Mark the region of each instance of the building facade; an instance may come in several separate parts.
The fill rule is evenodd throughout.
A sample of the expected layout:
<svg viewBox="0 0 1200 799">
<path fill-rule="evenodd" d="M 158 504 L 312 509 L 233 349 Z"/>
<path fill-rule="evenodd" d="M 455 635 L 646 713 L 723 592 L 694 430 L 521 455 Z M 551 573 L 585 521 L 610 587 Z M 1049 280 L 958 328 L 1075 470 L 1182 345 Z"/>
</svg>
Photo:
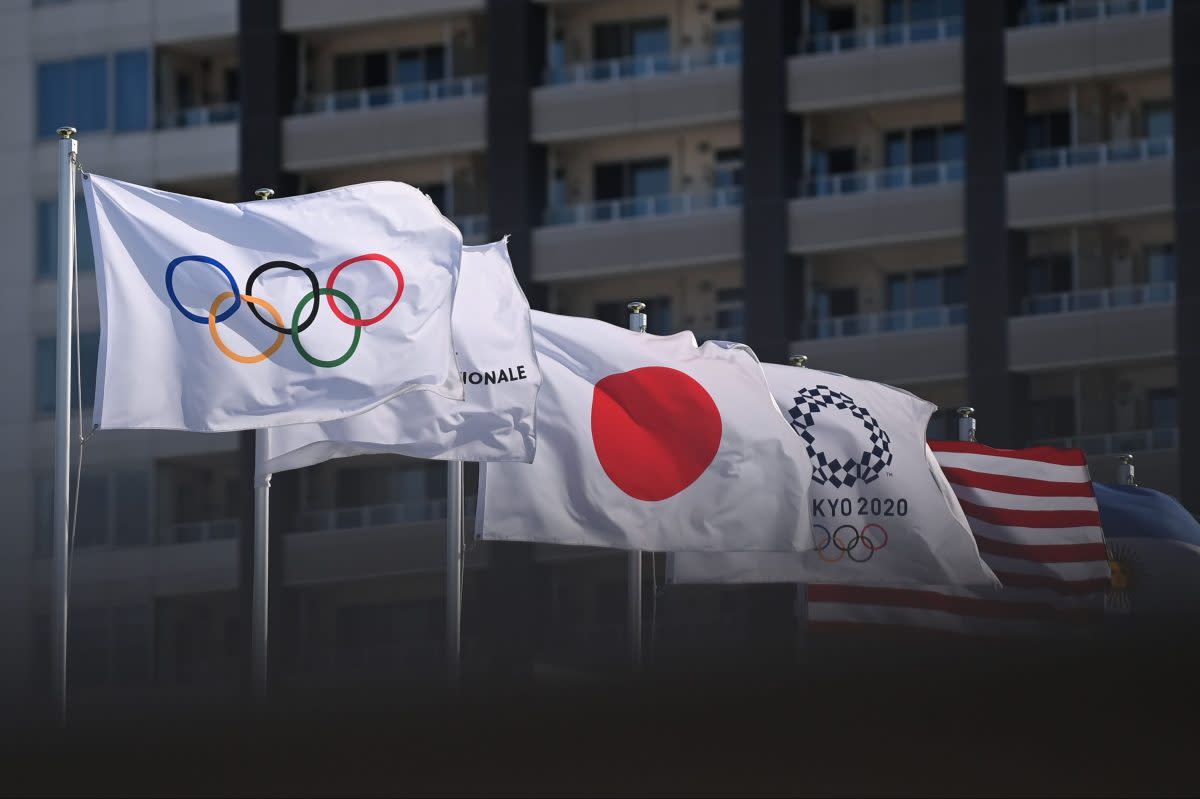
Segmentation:
<svg viewBox="0 0 1200 799">
<path fill-rule="evenodd" d="M 54 404 L 56 127 L 76 126 L 85 169 L 160 188 L 236 203 L 266 185 L 285 195 L 376 179 L 404 180 L 425 190 L 473 243 L 508 235 L 515 267 L 535 307 L 624 324 L 626 301 L 647 301 L 651 333 L 693 329 L 699 337 L 747 340 L 768 361 L 803 352 L 812 366 L 899 385 L 940 405 L 930 434 L 950 434 L 956 406 L 976 407 L 981 441 L 1006 447 L 1045 442 L 1084 447 L 1098 479 L 1111 479 L 1116 454 L 1134 453 L 1141 483 L 1176 494 L 1200 511 L 1200 469 L 1179 455 L 1200 442 L 1187 410 L 1200 404 L 1200 280 L 1183 266 L 1195 250 L 1200 74 L 1182 43 L 1200 28 L 1199 4 L 1166 0 L 440 0 L 211 0 L 3 0 L 3 127 L 8 288 L 1 301 L 12 356 L 3 392 L 0 496 L 9 512 L 0 546 L 0 605 L 7 644 L 2 677 L 17 701 L 36 694 L 48 671 L 50 418 Z M 78 690 L 229 692 L 244 676 L 248 492 L 246 436 L 102 431 L 84 445 L 72 594 L 72 670 Z M 280 681 L 404 672 L 436 674 L 442 655 L 444 466 L 402 459 L 361 458 L 277 476 L 273 503 L 274 661 Z M 618 663 L 624 638 L 624 558 L 548 547 L 477 545 L 467 554 L 464 667 Z M 82 384 L 85 407 L 93 386 L 99 319 L 85 229 L 80 232 Z M 689 599 L 694 617 L 727 621 L 734 641 L 746 603 L 716 592 Z"/>
</svg>

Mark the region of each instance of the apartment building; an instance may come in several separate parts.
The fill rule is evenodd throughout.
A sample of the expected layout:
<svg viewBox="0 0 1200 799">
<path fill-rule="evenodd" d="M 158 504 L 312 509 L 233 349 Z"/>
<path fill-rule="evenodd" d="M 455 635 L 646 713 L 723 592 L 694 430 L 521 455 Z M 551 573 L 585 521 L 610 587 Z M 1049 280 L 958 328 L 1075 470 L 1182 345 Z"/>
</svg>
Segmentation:
<svg viewBox="0 0 1200 799">
<path fill-rule="evenodd" d="M 1117 454 L 1134 453 L 1141 481 L 1200 507 L 1200 472 L 1179 455 L 1200 390 L 1200 281 L 1176 265 L 1197 248 L 1191 163 L 1200 137 L 1196 69 L 1173 44 L 1200 30 L 1200 7 L 1168 0 L 406 0 L 211 0 L 6 0 L 0 7 L 6 124 L 1 127 L 9 290 L 0 299 L 12 357 L 4 388 L 0 492 L 9 516 L 0 545 L 0 605 L 8 648 L 0 668 L 14 700 L 33 695 L 48 671 L 50 414 L 53 408 L 56 127 L 76 126 L 86 170 L 222 201 L 246 201 L 260 185 L 288 195 L 372 179 L 399 179 L 423 188 L 474 242 L 509 234 L 515 267 L 536 307 L 624 324 L 628 300 L 648 302 L 650 330 L 747 341 L 768 361 L 803 352 L 812 366 L 900 385 L 940 405 L 931 432 L 945 433 L 959 404 L 977 407 L 981 441 L 1013 447 L 1043 441 L 1084 447 L 1104 480 Z M 77 690 L 216 695 L 235 690 L 245 669 L 246 442 L 235 436 L 103 430 L 85 444 L 72 590 L 72 672 Z M 276 476 L 272 511 L 275 675 L 282 681 L 436 673 L 442 658 L 444 466 L 396 458 L 360 458 Z M 469 550 L 464 609 L 464 667 L 483 670 L 530 661 L 583 668 L 620 662 L 624 638 L 624 557 L 562 548 L 478 545 Z M 93 387 L 98 325 L 93 264 L 81 245 L 81 381 L 86 406 Z M 693 619 L 720 622 L 729 643 L 752 637 L 744 596 L 713 594 L 690 599 Z"/>
</svg>

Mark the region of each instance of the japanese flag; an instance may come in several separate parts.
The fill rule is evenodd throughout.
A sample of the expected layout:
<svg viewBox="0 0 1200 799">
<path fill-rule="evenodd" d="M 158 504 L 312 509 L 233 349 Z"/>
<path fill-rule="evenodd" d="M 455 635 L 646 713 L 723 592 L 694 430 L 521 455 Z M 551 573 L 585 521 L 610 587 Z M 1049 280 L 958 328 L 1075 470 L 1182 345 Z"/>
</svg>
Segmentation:
<svg viewBox="0 0 1200 799">
<path fill-rule="evenodd" d="M 533 413 L 541 378 L 533 347 L 529 306 L 512 270 L 505 241 L 463 248 L 452 318 L 455 346 L 466 390 L 466 401 L 455 401 L 425 391 L 406 394 L 369 411 L 340 420 L 316 424 L 288 425 L 267 429 L 267 473 L 313 465 L 334 458 L 368 454 L 398 454 L 431 459 L 476 461 L 533 459 L 535 443 Z"/>
<path fill-rule="evenodd" d="M 799 554 L 677 554 L 668 559 L 668 580 L 679 583 L 751 583 L 755 582 L 903 584 L 996 586 L 999 581 L 981 558 L 962 508 L 926 442 L 926 429 L 935 405 L 891 386 L 813 369 L 766 364 L 762 367 L 779 408 L 789 420 L 794 437 L 802 444 L 800 456 L 803 468 L 811 475 L 810 508 L 815 550 Z"/>
<path fill-rule="evenodd" d="M 802 445 L 773 401 L 758 361 L 747 347 L 697 346 L 690 332 L 663 337 L 636 333 L 598 321 L 533 312 L 534 342 L 544 378 L 537 402 L 538 451 L 533 463 L 487 463 L 482 466 L 477 535 L 482 538 L 662 551 L 806 550 L 813 546 L 808 497 L 811 473 Z"/>
</svg>

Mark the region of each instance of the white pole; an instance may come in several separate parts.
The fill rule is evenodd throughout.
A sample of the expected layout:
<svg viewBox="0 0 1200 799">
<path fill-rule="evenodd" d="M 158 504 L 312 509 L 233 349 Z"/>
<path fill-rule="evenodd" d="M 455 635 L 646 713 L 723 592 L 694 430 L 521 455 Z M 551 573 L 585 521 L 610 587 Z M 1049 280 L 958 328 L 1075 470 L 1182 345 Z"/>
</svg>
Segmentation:
<svg viewBox="0 0 1200 799">
<path fill-rule="evenodd" d="M 253 611 L 252 627 L 253 633 L 253 678 L 256 697 L 264 701 L 268 695 L 269 655 L 269 507 L 271 475 L 265 471 L 267 456 L 265 430 L 257 430 L 255 434 L 254 518 Z M 258 200 L 269 200 L 275 192 L 269 188 L 261 188 L 254 191 Z"/>
<path fill-rule="evenodd" d="M 974 408 L 967 406 L 962 406 L 957 409 L 959 417 L 958 431 L 959 441 L 976 442 L 976 420 L 973 416 Z"/>
<path fill-rule="evenodd" d="M 808 598 L 807 583 L 797 583 L 794 601 L 794 616 L 796 620 L 796 645 L 802 659 L 806 654 L 808 613 Z M 808 359 L 806 355 L 793 355 L 788 358 L 789 365 L 804 368 Z"/>
<path fill-rule="evenodd" d="M 630 551 L 627 556 L 627 578 L 628 606 L 627 627 L 630 664 L 634 671 L 641 670 L 643 659 L 643 600 L 642 551 Z M 628 303 L 629 317 L 629 330 L 643 334 L 647 328 L 647 316 L 644 312 L 646 305 L 641 302 L 636 301 Z"/>
<path fill-rule="evenodd" d="M 62 127 L 57 131 L 60 136 L 58 210 L 56 366 L 54 443 L 53 526 L 53 654 L 55 706 L 60 723 L 65 723 L 67 704 L 67 663 L 70 536 L 70 473 L 71 445 L 70 438 L 72 367 L 72 304 L 74 291 L 75 227 L 75 181 L 77 150 L 74 127 Z"/>
<path fill-rule="evenodd" d="M 463 462 L 450 460 L 447 464 L 448 473 L 447 496 L 446 575 L 446 651 L 448 676 L 453 687 L 458 684 L 461 671 L 461 619 L 462 607 L 464 508 Z"/>
</svg>

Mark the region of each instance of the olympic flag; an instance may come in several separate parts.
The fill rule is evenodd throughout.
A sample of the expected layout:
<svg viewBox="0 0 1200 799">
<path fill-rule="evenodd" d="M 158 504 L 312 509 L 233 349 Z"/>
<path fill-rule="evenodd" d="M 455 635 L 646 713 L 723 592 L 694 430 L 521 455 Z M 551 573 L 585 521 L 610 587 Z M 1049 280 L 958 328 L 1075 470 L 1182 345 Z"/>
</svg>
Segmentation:
<svg viewBox="0 0 1200 799">
<path fill-rule="evenodd" d="M 475 461 L 511 460 L 532 461 L 535 443 L 533 413 L 541 376 L 533 346 L 529 305 L 514 276 L 505 241 L 480 246 L 464 247 L 452 318 L 454 337 L 466 390 L 466 402 L 445 399 L 428 392 L 414 392 L 389 401 L 369 411 L 339 421 L 268 428 L 266 473 L 310 466 L 333 458 L 364 454 L 401 454 L 424 458 Z"/>
<path fill-rule="evenodd" d="M 461 234 L 419 190 L 397 182 L 366 183 L 304 196 L 231 205 L 148 188 L 88 174 L 85 189 L 96 259 L 102 324 L 94 417 L 98 427 L 229 431 L 337 419 L 366 410 L 399 395 L 421 390 L 461 401 L 464 389 L 452 346 L 451 311 L 461 252 Z"/>
<path fill-rule="evenodd" d="M 996 586 L 997 578 L 982 560 L 966 516 L 924 439 L 928 421 L 936 406 L 892 386 L 812 369 L 768 364 L 762 365 L 775 400 L 788 419 L 801 447 L 800 458 L 811 475 L 810 504 L 816 551 L 800 553 L 679 553 L 668 558 L 668 578 L 677 583 L 729 583 L 754 582 L 978 585 Z"/>
<path fill-rule="evenodd" d="M 644 550 L 796 550 L 812 548 L 808 506 L 809 471 L 801 444 L 773 402 L 757 360 L 747 348 L 698 347 L 690 332 L 666 337 L 637 333 L 598 321 L 533 312 L 533 332 L 544 381 L 537 399 L 537 455 L 532 463 L 485 463 L 481 468 L 481 496 L 476 535 L 484 539 L 533 541 Z"/>
</svg>

